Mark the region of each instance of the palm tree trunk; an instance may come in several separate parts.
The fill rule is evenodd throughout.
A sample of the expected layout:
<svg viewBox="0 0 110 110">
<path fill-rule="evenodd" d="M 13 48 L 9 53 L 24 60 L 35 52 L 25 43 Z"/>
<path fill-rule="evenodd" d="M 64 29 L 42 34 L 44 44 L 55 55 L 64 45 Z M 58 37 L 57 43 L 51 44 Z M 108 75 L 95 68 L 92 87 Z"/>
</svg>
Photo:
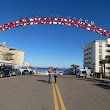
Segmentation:
<svg viewBox="0 0 110 110">
<path fill-rule="evenodd" d="M 105 77 L 105 63 L 104 65 L 104 79 Z"/>
</svg>

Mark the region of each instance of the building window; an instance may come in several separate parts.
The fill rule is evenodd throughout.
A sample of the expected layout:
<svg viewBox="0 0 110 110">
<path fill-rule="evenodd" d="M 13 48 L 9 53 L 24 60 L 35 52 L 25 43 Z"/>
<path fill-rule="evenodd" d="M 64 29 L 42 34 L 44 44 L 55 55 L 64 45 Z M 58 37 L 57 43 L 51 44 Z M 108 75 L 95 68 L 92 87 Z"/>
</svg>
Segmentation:
<svg viewBox="0 0 110 110">
<path fill-rule="evenodd" d="M 107 44 L 107 47 L 110 47 L 110 44 Z"/>
<path fill-rule="evenodd" d="M 99 55 L 99 60 L 102 60 L 102 55 Z"/>
<path fill-rule="evenodd" d="M 101 66 L 100 62 L 99 65 L 100 66 Z"/>
<path fill-rule="evenodd" d="M 102 49 L 99 49 L 99 53 L 102 53 Z"/>
<path fill-rule="evenodd" d="M 102 72 L 101 67 L 99 67 L 99 72 Z"/>
<path fill-rule="evenodd" d="M 110 50 L 105 50 L 108 52 L 110 52 Z"/>
<path fill-rule="evenodd" d="M 99 47 L 102 47 L 102 42 L 99 42 Z"/>
<path fill-rule="evenodd" d="M 110 67 L 106 67 L 106 69 L 110 69 Z"/>
</svg>

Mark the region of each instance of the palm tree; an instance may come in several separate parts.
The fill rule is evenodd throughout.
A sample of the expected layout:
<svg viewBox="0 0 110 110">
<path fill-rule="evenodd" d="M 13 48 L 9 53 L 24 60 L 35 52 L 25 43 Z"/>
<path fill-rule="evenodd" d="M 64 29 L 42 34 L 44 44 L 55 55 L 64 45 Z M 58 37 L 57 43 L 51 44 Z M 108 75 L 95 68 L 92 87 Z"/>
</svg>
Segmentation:
<svg viewBox="0 0 110 110">
<path fill-rule="evenodd" d="M 29 69 L 32 69 L 32 66 L 29 66 Z"/>
<path fill-rule="evenodd" d="M 71 66 L 73 69 L 74 71 L 75 69 L 75 76 L 76 74 L 76 69 L 78 69 L 79 65 L 72 64 Z"/>
<path fill-rule="evenodd" d="M 93 63 L 92 65 L 93 71 L 92 69 L 93 75 L 94 78 L 95 76 L 95 63 Z"/>
<path fill-rule="evenodd" d="M 105 65 L 108 61 L 105 59 L 100 60 L 99 62 L 101 65 L 102 75 L 104 79 L 105 77 Z"/>
<path fill-rule="evenodd" d="M 108 55 L 105 57 L 107 61 L 107 63 L 110 63 L 110 56 Z"/>
<path fill-rule="evenodd" d="M 9 52 L 8 52 L 4 55 L 4 59 L 8 61 L 11 60 L 13 60 L 12 56 L 15 55 Z"/>
</svg>

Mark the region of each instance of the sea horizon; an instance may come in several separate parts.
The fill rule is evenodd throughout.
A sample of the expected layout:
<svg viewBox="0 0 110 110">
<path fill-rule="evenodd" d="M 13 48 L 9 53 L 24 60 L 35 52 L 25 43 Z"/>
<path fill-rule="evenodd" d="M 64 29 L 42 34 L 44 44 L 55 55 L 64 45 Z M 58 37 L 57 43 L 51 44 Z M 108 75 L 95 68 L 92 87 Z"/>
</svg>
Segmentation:
<svg viewBox="0 0 110 110">
<path fill-rule="evenodd" d="M 42 71 L 48 71 L 48 67 L 31 67 L 35 70 Z M 61 71 L 63 71 L 69 68 L 60 68 L 59 66 L 58 70 Z M 53 67 L 53 69 L 55 68 L 57 67 Z"/>
</svg>

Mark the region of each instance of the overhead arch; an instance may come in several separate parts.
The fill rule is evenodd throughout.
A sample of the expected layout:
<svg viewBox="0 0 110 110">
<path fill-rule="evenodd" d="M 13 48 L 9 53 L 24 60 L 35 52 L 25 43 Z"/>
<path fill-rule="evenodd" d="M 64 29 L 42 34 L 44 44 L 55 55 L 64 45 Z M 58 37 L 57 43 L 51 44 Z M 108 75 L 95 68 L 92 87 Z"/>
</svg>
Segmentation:
<svg viewBox="0 0 110 110">
<path fill-rule="evenodd" d="M 110 38 L 110 32 L 107 30 L 103 29 L 98 26 L 95 26 L 93 22 L 89 23 L 88 22 L 86 19 L 85 22 L 82 22 L 80 19 L 79 21 L 75 19 L 76 20 L 62 18 L 58 18 L 50 17 L 52 18 L 44 17 L 40 18 L 40 17 L 38 18 L 31 18 L 21 19 L 17 21 L 11 22 L 1 25 L 0 26 L 0 32 L 14 28 L 24 26 L 38 24 L 56 24 L 61 25 L 74 26 L 80 28 L 81 28 L 92 31 L 105 36 L 109 38 Z"/>
</svg>

